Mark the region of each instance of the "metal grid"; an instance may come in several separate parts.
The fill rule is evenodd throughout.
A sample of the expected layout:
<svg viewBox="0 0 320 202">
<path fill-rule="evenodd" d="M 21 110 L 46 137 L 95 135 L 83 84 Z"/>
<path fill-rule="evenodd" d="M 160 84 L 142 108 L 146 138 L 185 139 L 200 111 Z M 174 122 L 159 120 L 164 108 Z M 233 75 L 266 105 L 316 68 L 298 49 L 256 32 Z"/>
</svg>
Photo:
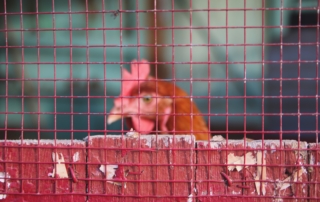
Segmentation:
<svg viewBox="0 0 320 202">
<path fill-rule="evenodd" d="M 15 0 L 1 2 L 1 19 L 0 95 L 1 143 L 0 154 L 0 199 L 6 201 L 20 200 L 51 201 L 133 201 L 219 201 L 241 200 L 252 201 L 311 201 L 319 199 L 318 149 L 319 39 L 319 5 L 318 1 L 260 0 L 144 1 L 80 1 L 72 0 L 32 1 Z M 171 120 L 167 122 L 168 131 L 161 124 L 166 114 L 158 106 L 155 111 L 156 130 L 150 131 L 127 122 L 134 116 L 138 117 L 138 124 L 143 125 L 147 113 L 141 109 L 142 101 L 136 105 L 141 110 L 136 114 L 125 113 L 125 106 L 134 99 L 154 99 L 156 104 L 163 100 L 175 103 L 181 99 L 191 100 L 197 105 L 201 114 L 190 104 L 184 112 L 179 111 L 184 102 L 169 106 Z M 145 95 L 142 86 L 151 79 L 139 71 L 134 77 L 133 65 L 148 67 L 156 90 Z M 211 139 L 200 138 L 196 115 L 204 117 Z M 118 102 L 121 119 L 113 124 L 106 124 Z M 164 81 L 180 87 L 167 89 L 169 95 L 162 95 L 161 85 Z M 138 93 L 132 95 L 134 87 Z M 181 88 L 186 94 L 179 94 Z M 129 88 L 131 93 L 124 93 Z"/>
</svg>

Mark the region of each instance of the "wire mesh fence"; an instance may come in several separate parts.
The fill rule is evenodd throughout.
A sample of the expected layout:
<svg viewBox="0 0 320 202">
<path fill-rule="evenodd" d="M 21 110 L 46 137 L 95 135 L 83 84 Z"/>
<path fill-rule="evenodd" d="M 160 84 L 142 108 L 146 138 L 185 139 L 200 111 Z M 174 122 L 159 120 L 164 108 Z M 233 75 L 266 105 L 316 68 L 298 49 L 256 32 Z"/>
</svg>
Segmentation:
<svg viewBox="0 0 320 202">
<path fill-rule="evenodd" d="M 263 0 L 226 0 L 176 1 L 172 0 L 152 1 L 59 0 L 45 1 L 3 0 L 0 5 L 1 30 L 0 67 L 0 200 L 9 201 L 228 201 L 315 201 L 319 199 L 318 183 L 319 83 L 319 1 Z"/>
</svg>

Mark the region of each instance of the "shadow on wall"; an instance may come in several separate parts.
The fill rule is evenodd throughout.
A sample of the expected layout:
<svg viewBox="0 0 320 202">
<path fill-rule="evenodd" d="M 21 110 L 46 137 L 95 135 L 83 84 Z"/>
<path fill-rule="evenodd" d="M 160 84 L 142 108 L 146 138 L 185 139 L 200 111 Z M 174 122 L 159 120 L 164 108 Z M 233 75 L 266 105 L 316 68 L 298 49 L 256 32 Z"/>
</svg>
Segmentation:
<svg viewBox="0 0 320 202">
<path fill-rule="evenodd" d="M 289 32 L 283 37 L 282 41 L 279 39 L 272 42 L 280 45 L 275 46 L 269 46 L 267 50 L 267 61 L 271 62 L 266 65 L 265 72 L 265 96 L 269 96 L 265 101 L 265 113 L 269 114 L 265 117 L 266 121 L 265 128 L 268 132 L 273 131 L 276 133 L 266 134 L 265 138 L 280 138 L 279 132 L 282 128 L 283 133 L 282 137 L 286 139 L 297 139 L 300 131 L 300 140 L 312 141 L 316 141 L 316 130 L 319 130 L 319 120 L 316 115 L 319 111 L 319 102 L 316 97 L 319 93 L 319 88 L 317 80 L 319 77 L 319 71 L 317 63 L 320 57 L 320 54 L 316 44 L 319 42 L 319 30 L 315 27 L 309 28 L 291 28 Z M 307 13 L 301 15 L 301 25 L 318 25 L 317 13 Z M 291 16 L 291 21 L 290 25 L 299 26 L 299 15 L 296 13 Z M 300 41 L 302 44 L 300 50 L 298 44 Z M 283 43 L 282 54 L 280 43 Z M 280 65 L 280 59 L 284 61 Z M 280 114 L 283 113 L 282 120 Z M 282 94 L 283 98 L 279 99 Z"/>
</svg>

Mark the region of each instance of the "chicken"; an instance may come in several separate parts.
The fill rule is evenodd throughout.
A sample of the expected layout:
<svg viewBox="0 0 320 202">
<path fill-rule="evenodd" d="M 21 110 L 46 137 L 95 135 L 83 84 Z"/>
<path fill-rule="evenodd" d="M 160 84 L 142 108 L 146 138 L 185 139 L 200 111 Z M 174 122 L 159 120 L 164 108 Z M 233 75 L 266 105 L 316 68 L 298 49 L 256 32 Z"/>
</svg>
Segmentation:
<svg viewBox="0 0 320 202">
<path fill-rule="evenodd" d="M 107 122 L 110 124 L 118 120 L 123 116 L 127 117 L 126 121 L 129 128 L 133 127 L 134 129 L 142 134 L 149 134 L 152 132 L 159 132 L 163 134 L 194 134 L 197 140 L 208 140 L 210 135 L 205 121 L 197 107 L 187 93 L 173 83 L 157 80 L 149 76 L 150 67 L 147 61 L 145 60 L 138 62 L 134 60 L 131 64 L 131 75 L 126 69 L 122 68 L 123 83 L 122 84 L 121 94 L 119 98 L 115 99 L 114 106 L 111 110 Z"/>
</svg>

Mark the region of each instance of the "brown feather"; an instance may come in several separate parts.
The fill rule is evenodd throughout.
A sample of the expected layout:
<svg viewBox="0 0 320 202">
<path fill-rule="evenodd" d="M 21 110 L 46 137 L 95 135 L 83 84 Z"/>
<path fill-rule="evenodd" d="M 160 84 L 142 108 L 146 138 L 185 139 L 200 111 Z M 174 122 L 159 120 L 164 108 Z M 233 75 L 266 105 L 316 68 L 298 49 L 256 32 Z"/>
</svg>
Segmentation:
<svg viewBox="0 0 320 202">
<path fill-rule="evenodd" d="M 161 96 L 166 96 L 173 100 L 172 107 L 172 114 L 169 119 L 166 125 L 169 131 L 175 134 L 187 134 L 191 133 L 195 135 L 197 140 L 206 140 L 210 139 L 210 135 L 205 121 L 195 103 L 191 101 L 190 97 L 187 93 L 177 86 L 169 82 L 150 80 L 140 84 L 140 89 L 137 88 L 133 89 L 131 95 L 137 95 L 142 92 L 154 92 Z M 158 113 L 161 113 L 162 103 L 158 103 Z"/>
</svg>

